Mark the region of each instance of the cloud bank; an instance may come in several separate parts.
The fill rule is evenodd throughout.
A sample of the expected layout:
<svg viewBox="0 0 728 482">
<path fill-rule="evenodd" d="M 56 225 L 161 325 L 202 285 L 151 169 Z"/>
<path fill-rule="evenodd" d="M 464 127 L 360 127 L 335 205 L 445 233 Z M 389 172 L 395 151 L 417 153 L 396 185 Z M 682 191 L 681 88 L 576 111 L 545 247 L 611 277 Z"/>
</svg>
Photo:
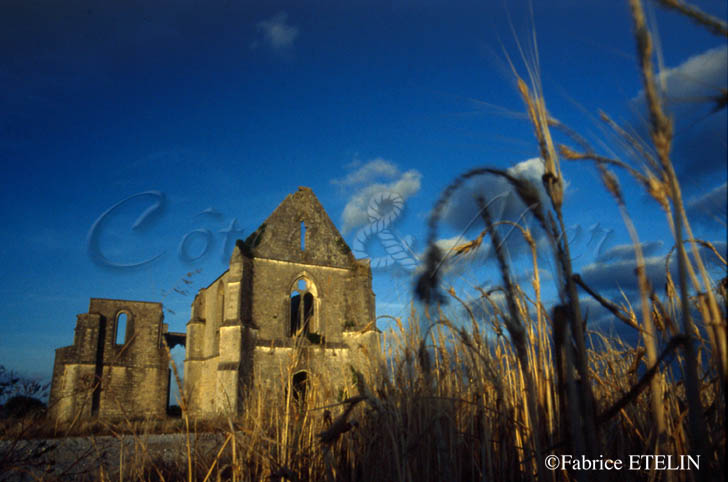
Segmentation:
<svg viewBox="0 0 728 482">
<path fill-rule="evenodd" d="M 635 256 L 634 246 L 631 244 L 624 244 L 615 246 L 600 254 L 595 261 L 600 263 L 603 262 L 620 262 L 634 260 Z M 653 241 L 651 242 L 645 242 L 641 244 L 643 256 L 647 257 L 655 255 L 662 247 L 664 243 L 661 241 Z"/>
<path fill-rule="evenodd" d="M 664 88 L 663 96 L 666 110 L 674 121 L 674 130 L 673 161 L 683 184 L 698 186 L 703 181 L 708 181 L 708 176 L 717 175 L 719 180 L 725 181 L 726 175 L 725 165 L 728 154 L 726 139 L 728 124 L 725 104 L 721 105 L 719 101 L 725 94 L 728 76 L 728 46 L 724 45 L 691 57 L 676 67 L 663 70 L 658 77 L 660 83 Z M 634 125 L 638 133 L 645 139 L 649 138 L 644 91 L 640 91 L 630 103 L 638 118 Z"/>
<path fill-rule="evenodd" d="M 383 192 L 395 193 L 405 201 L 417 193 L 421 187 L 422 174 L 417 169 L 411 169 L 403 172 L 392 162 L 379 158 L 375 158 L 362 165 L 352 165 L 350 171 L 344 178 L 331 180 L 332 184 L 338 185 L 349 191 L 353 190 L 342 213 L 342 232 L 345 234 L 370 222 L 367 212 L 370 201 L 374 195 Z"/>
<path fill-rule="evenodd" d="M 534 222 L 528 208 L 521 200 L 508 181 L 499 176 L 483 175 L 472 179 L 464 185 L 453 195 L 441 213 L 441 223 L 459 234 L 437 240 L 436 244 L 446 256 L 447 261 L 441 269 L 450 275 L 459 273 L 466 267 L 484 262 L 494 254 L 490 238 L 485 238 L 478 248 L 453 257 L 455 248 L 467 243 L 477 236 L 485 228 L 481 215 L 481 209 L 477 201 L 480 196 L 486 204 L 494 222 L 511 221 L 530 228 L 539 251 L 544 248 L 545 239 L 539 227 L 534 227 Z M 543 205 L 546 205 L 547 196 L 543 188 L 542 177 L 545 170 L 541 158 L 532 158 L 517 164 L 506 170 L 511 176 L 528 181 L 535 187 Z M 511 225 L 501 225 L 499 231 L 503 244 L 512 257 L 528 252 L 529 248 L 519 230 Z"/>
<path fill-rule="evenodd" d="M 687 202 L 686 207 L 691 221 L 711 225 L 715 225 L 716 222 L 725 228 L 728 214 L 728 191 L 727 189 L 728 183 L 724 183 L 702 195 L 695 197 Z"/>
<path fill-rule="evenodd" d="M 456 230 L 465 233 L 483 229 L 477 197 L 481 197 L 485 202 L 494 221 L 503 220 L 515 221 L 522 218 L 528 211 L 527 207 L 520 199 L 508 181 L 501 177 L 492 175 L 484 175 L 472 179 L 462 186 L 451 198 L 441 213 L 441 221 Z M 544 173 L 544 166 L 540 158 L 533 158 L 521 162 L 507 169 L 508 173 L 517 178 L 529 181 L 537 190 L 543 203 L 547 199 L 541 179 Z"/>
<path fill-rule="evenodd" d="M 638 291 L 638 282 L 636 274 L 636 263 L 633 246 L 627 244 L 616 246 L 597 258 L 594 262 L 581 268 L 581 278 L 594 290 L 608 294 L 617 294 L 621 291 L 628 295 L 635 295 Z M 645 257 L 645 273 L 654 290 L 658 293 L 663 293 L 666 285 L 666 272 L 668 268 L 673 280 L 677 279 L 677 256 L 673 250 L 668 266 L 666 254 L 657 255 L 656 253 L 662 246 L 662 242 L 647 242 L 642 244 L 643 253 Z M 717 273 L 725 272 L 725 267 L 710 249 L 701 246 L 699 249 L 700 255 L 709 270 L 718 270 Z M 719 241 L 712 243 L 721 257 L 726 258 L 726 242 Z"/>
</svg>

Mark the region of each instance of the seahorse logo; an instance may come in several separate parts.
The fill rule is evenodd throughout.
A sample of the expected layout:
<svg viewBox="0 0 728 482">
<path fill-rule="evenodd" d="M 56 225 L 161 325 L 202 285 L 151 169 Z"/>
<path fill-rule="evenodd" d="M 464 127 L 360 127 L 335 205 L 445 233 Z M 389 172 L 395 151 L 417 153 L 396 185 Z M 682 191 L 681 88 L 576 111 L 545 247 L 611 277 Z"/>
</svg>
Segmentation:
<svg viewBox="0 0 728 482">
<path fill-rule="evenodd" d="M 400 215 L 404 205 L 404 201 L 401 196 L 396 193 L 386 191 L 375 194 L 370 200 L 367 211 L 369 223 L 357 232 L 352 248 L 354 256 L 358 258 L 369 257 L 372 269 L 389 267 L 396 263 L 406 270 L 413 270 L 417 264 L 416 256 L 412 250 L 413 240 L 412 236 L 408 235 L 401 238 L 388 228 Z M 371 257 L 366 251 L 366 243 L 375 234 L 383 246 L 387 254 L 383 256 Z"/>
</svg>

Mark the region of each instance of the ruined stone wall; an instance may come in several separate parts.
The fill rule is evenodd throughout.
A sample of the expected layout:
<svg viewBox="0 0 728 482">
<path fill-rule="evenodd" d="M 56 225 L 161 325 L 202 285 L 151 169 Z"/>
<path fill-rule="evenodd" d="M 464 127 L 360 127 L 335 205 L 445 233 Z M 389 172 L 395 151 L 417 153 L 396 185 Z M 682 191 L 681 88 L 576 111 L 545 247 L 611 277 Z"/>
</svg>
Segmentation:
<svg viewBox="0 0 728 482">
<path fill-rule="evenodd" d="M 260 337 L 274 339 L 290 335 L 290 296 L 296 280 L 301 277 L 308 278 L 315 287 L 315 320 L 318 324 L 315 329 L 332 341 L 340 341 L 343 329 L 361 329 L 374 318 L 374 297 L 371 287 L 371 273 L 368 263 L 355 260 L 349 248 L 317 199 L 309 188 L 301 188 L 296 192 L 288 196 L 245 243 L 246 256 L 252 259 L 250 296 L 251 318 L 261 331 Z"/>
<path fill-rule="evenodd" d="M 199 291 L 192 308 L 192 318 L 187 327 L 188 336 L 186 350 L 184 388 L 191 413 L 196 415 L 216 413 L 222 389 L 234 381 L 220 374 L 221 365 L 226 363 L 232 336 L 228 333 L 229 327 L 225 326 L 226 311 L 230 312 L 231 306 L 239 303 L 240 292 L 230 288 L 232 278 L 237 270 L 231 268 L 207 287 Z M 237 387 L 230 387 L 229 390 L 237 391 Z M 238 371 L 236 364 L 234 367 L 236 376 Z M 236 325 L 240 324 L 236 315 Z"/>
<path fill-rule="evenodd" d="M 186 332 L 187 336 L 185 350 L 184 370 L 183 374 L 185 398 L 189 408 L 197 408 L 201 402 L 199 398 L 202 391 L 196 387 L 202 379 L 204 371 L 204 361 L 203 350 L 205 330 L 205 321 L 201 316 L 201 305 L 203 302 L 203 298 L 199 292 L 191 307 L 190 321 L 186 324 Z"/>
<path fill-rule="evenodd" d="M 249 239 L 249 246 L 255 258 L 264 258 L 313 265 L 348 268 L 353 264 L 354 258 L 350 250 L 317 198 L 309 188 L 301 187 L 295 193 L 288 195 L 285 199 Z M 303 234 L 303 244 L 301 238 Z"/>
<path fill-rule="evenodd" d="M 364 334 L 358 333 L 374 319 L 374 295 L 371 288 L 371 273 L 368 262 L 354 259 L 347 245 L 310 189 L 301 188 L 285 199 L 257 230 L 243 243 L 238 243 L 232 256 L 229 270 L 197 295 L 188 329 L 187 357 L 185 364 L 185 388 L 192 412 L 198 415 L 236 412 L 241 406 L 241 398 L 252 394 L 253 387 L 263 387 L 271 393 L 280 393 L 291 374 L 301 371 L 337 386 L 344 386 L 349 363 L 362 367 L 368 357 L 378 353 L 378 337 L 375 332 Z M 306 280 L 305 291 L 311 295 L 313 310 L 306 333 L 297 338 L 291 319 L 298 280 Z"/>
<path fill-rule="evenodd" d="M 356 394 L 351 369 L 352 367 L 364 374 L 377 369 L 376 363 L 380 359 L 379 334 L 373 330 L 366 333 L 348 332 L 344 335 L 345 343 L 335 347 L 323 345 L 306 345 L 299 347 L 274 347 L 259 345 L 255 348 L 253 359 L 254 373 L 253 379 L 257 392 L 252 394 L 270 401 L 277 400 L 282 403 L 286 394 L 287 383 L 296 373 L 305 372 L 309 383 L 314 384 L 329 404 L 342 396 L 352 396 Z"/>
<path fill-rule="evenodd" d="M 308 380 L 330 388 L 328 395 L 346 387 L 351 380 L 349 365 L 365 371 L 371 358 L 378 359 L 379 334 L 372 330 L 375 315 L 371 273 L 368 261 L 355 259 L 338 231 L 310 189 L 300 188 L 285 199 L 259 228 L 244 242 L 237 242 L 228 269 L 195 297 L 187 327 L 184 369 L 184 389 L 190 414 L 199 417 L 239 413 L 247 396 L 270 395 L 279 400 L 293 374 L 305 372 Z M 184 343 L 184 334 L 166 334 L 161 304 L 93 298 L 88 313 L 78 316 L 74 345 L 57 349 L 51 393 L 51 411 L 57 419 L 69 420 L 76 416 L 98 416 L 107 419 L 165 415 L 168 402 L 170 381 L 167 354 L 162 344 L 162 337 Z M 117 344 L 118 319 L 121 312 L 127 315 L 125 338 Z M 254 393 L 255 387 L 261 387 L 262 393 Z"/>
<path fill-rule="evenodd" d="M 55 358 L 49 403 L 49 412 L 52 417 L 58 419 L 70 419 L 76 414 L 88 418 L 91 414 L 93 387 L 96 374 L 96 361 L 99 342 L 100 332 L 105 326 L 100 315 L 86 313 L 77 315 L 77 319 L 73 345 L 57 349 Z"/>
<path fill-rule="evenodd" d="M 347 363 L 364 364 L 360 340 L 367 339 L 366 345 L 379 346 L 375 332 L 364 335 L 357 333 L 374 320 L 374 297 L 371 287 L 371 273 L 368 262 L 354 259 L 347 245 L 310 189 L 300 187 L 297 192 L 289 195 L 246 241 L 237 243 L 227 271 L 196 296 L 187 330 L 187 355 L 185 363 L 185 389 L 192 414 L 203 416 L 239 411 L 243 397 L 251 395 L 253 387 L 260 386 L 277 394 L 284 388 L 291 373 L 302 371 L 338 386 L 345 384 Z M 291 321 L 292 296 L 300 278 L 306 281 L 306 291 L 312 295 L 313 314 L 307 331 L 315 338 L 296 339 Z M 291 354 L 296 352 L 295 364 L 291 365 Z"/>
<path fill-rule="evenodd" d="M 87 418 L 94 416 L 108 419 L 165 416 L 169 389 L 169 372 L 167 355 L 162 345 L 161 338 L 165 329 L 161 304 L 145 302 L 91 298 L 89 312 L 78 316 L 73 345 L 56 350 L 50 401 L 50 414 L 58 420 L 69 421 L 78 416 Z M 122 343 L 116 344 L 119 316 L 122 312 L 127 315 L 125 335 L 121 335 Z"/>
<path fill-rule="evenodd" d="M 324 336 L 327 341 L 340 341 L 344 326 L 348 322 L 350 326 L 364 326 L 369 321 L 367 312 L 357 309 L 357 304 L 353 299 L 358 292 L 355 287 L 356 281 L 352 276 L 352 271 L 347 269 L 262 259 L 255 259 L 253 271 L 252 310 L 252 319 L 259 328 L 261 338 L 269 340 L 290 337 L 290 327 L 291 294 L 298 279 L 305 279 L 310 285 L 309 290 L 314 292 L 314 310 L 311 331 Z"/>
</svg>

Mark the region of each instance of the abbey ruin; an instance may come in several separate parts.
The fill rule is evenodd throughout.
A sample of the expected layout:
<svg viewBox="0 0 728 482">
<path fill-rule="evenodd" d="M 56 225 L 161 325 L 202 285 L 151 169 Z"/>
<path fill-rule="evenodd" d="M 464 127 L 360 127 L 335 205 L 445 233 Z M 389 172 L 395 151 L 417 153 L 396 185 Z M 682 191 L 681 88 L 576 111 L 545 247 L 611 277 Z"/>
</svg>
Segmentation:
<svg viewBox="0 0 728 482">
<path fill-rule="evenodd" d="M 165 346 L 185 345 L 183 390 L 190 415 L 202 418 L 241 412 L 245 397 L 264 394 L 282 399 L 292 386 L 299 397 L 310 383 L 324 383 L 332 396 L 348 382 L 347 367 L 366 370 L 379 355 L 379 336 L 375 323 L 375 303 L 369 259 L 355 259 L 348 246 L 311 190 L 303 187 L 286 198 L 251 236 L 236 243 L 228 269 L 195 296 L 185 333 L 170 333 L 164 321 L 161 303 L 91 298 L 88 312 L 78 315 L 73 345 L 57 349 L 49 405 L 51 416 L 62 422 L 79 417 L 121 418 L 165 415 L 170 395 L 169 361 Z"/>
</svg>

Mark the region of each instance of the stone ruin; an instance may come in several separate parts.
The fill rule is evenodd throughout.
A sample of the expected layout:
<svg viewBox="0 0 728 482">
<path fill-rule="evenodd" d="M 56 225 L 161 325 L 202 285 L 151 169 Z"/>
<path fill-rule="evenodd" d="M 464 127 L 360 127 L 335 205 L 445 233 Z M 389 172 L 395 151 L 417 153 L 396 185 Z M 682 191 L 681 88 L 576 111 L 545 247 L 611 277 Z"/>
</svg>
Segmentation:
<svg viewBox="0 0 728 482">
<path fill-rule="evenodd" d="M 73 345 L 56 350 L 49 406 L 50 415 L 60 422 L 92 417 L 108 419 L 164 416 L 170 401 L 170 365 L 165 346 L 185 345 L 183 390 L 190 415 L 201 418 L 241 413 L 244 398 L 262 389 L 282 400 L 288 386 L 300 390 L 314 379 L 342 387 L 348 382 L 345 368 L 349 366 L 364 372 L 381 356 L 379 335 L 375 322 L 375 303 L 369 259 L 356 259 L 310 188 L 303 187 L 286 197 L 262 225 L 244 241 L 237 241 L 227 270 L 195 296 L 185 334 L 168 332 L 161 303 L 91 298 L 88 313 L 78 314 Z"/>
</svg>

